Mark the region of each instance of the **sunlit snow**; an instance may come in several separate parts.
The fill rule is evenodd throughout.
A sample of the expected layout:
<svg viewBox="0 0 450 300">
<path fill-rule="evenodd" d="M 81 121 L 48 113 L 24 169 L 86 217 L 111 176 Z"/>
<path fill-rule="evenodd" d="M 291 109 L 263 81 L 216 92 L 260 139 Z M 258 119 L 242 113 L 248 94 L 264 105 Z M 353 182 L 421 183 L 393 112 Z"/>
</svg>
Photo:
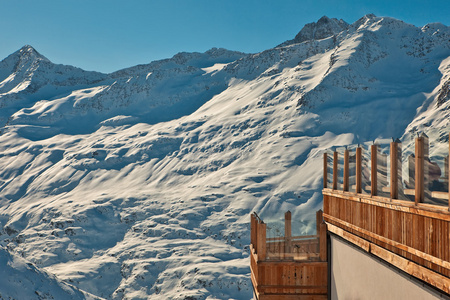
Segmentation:
<svg viewBox="0 0 450 300">
<path fill-rule="evenodd" d="M 37 299 L 45 294 L 47 298 L 164 299 L 250 299 L 252 295 L 249 264 L 249 216 L 254 210 L 267 222 L 280 222 L 288 209 L 292 212 L 294 234 L 314 234 L 315 212 L 322 207 L 322 154 L 326 149 L 384 138 L 402 138 L 405 148 L 411 147 L 411 135 L 423 130 L 436 142 L 429 150 L 434 153 L 447 151 L 449 127 L 450 29 L 440 24 L 418 28 L 398 20 L 369 15 L 348 26 L 343 23 L 330 29 L 331 36 L 284 45 L 255 54 L 247 54 L 214 48 L 204 53 L 179 53 L 172 58 L 107 74 L 84 71 L 73 67 L 53 64 L 28 45 L 1 62 L 0 112 L 0 259 L 3 279 L 8 277 L 8 284 L 0 284 L 0 298 L 29 299 L 16 291 L 20 276 L 27 277 L 23 292 Z"/>
</svg>

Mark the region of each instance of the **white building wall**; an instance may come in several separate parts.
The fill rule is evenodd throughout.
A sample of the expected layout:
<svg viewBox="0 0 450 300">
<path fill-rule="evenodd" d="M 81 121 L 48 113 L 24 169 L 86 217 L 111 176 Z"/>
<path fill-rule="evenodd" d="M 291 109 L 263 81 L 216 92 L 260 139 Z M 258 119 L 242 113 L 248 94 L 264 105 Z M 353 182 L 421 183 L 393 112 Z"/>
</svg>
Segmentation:
<svg viewBox="0 0 450 300">
<path fill-rule="evenodd" d="M 397 300 L 402 299 L 412 300 L 413 299 L 450 299 L 402 272 L 387 264 L 380 259 L 374 257 L 338 237 L 331 234 L 331 299 L 348 300 L 393 299 Z"/>
</svg>

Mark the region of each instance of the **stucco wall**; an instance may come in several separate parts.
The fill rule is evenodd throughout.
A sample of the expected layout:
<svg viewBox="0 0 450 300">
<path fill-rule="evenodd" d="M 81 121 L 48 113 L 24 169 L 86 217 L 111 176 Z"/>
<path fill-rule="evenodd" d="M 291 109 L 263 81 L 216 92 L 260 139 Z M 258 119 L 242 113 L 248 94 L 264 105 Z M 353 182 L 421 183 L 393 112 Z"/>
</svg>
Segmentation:
<svg viewBox="0 0 450 300">
<path fill-rule="evenodd" d="M 338 237 L 331 234 L 331 299 L 347 300 L 384 299 L 450 299 L 407 275 L 359 249 Z"/>
</svg>

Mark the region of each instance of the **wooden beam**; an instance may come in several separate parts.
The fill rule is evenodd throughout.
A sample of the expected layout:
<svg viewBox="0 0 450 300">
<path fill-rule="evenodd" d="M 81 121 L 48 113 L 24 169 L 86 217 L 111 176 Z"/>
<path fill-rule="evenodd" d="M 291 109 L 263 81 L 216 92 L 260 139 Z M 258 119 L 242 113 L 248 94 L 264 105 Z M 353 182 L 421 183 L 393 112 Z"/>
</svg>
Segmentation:
<svg viewBox="0 0 450 300">
<path fill-rule="evenodd" d="M 371 194 L 372 196 L 376 196 L 377 194 L 377 145 L 373 144 L 375 145 L 371 145 Z"/>
<path fill-rule="evenodd" d="M 390 264 L 411 275 L 422 280 L 446 293 L 450 293 L 450 279 L 433 271 L 428 269 L 400 256 L 389 251 L 373 243 L 367 241 L 335 226 L 331 224 L 328 224 L 329 230 L 330 231 L 342 237 L 353 244 L 362 248 L 366 251 L 384 260 Z"/>
<path fill-rule="evenodd" d="M 349 151 L 347 148 L 344 152 L 344 157 L 343 176 L 343 191 L 348 191 L 349 189 Z"/>
<path fill-rule="evenodd" d="M 288 210 L 285 214 L 285 253 L 290 253 L 292 252 L 291 249 L 292 233 L 291 224 L 291 212 L 289 211 Z"/>
<path fill-rule="evenodd" d="M 450 279 L 447 277 L 430 270 L 411 261 L 398 255 L 391 252 L 377 245 L 371 244 L 370 252 L 388 262 L 392 265 L 402 270 L 408 274 L 426 282 L 431 285 L 443 291 L 448 294 L 450 293 Z"/>
<path fill-rule="evenodd" d="M 356 152 L 356 183 L 355 192 L 357 193 L 361 193 L 362 191 L 362 151 L 361 147 L 357 147 Z"/>
<path fill-rule="evenodd" d="M 431 204 L 421 203 L 417 206 L 412 202 L 404 200 L 395 200 L 391 201 L 391 199 L 382 197 L 372 197 L 368 195 L 360 194 L 356 194 L 348 192 L 344 193 L 340 191 L 326 190 L 322 192 L 324 196 L 338 197 L 353 201 L 384 207 L 397 211 L 406 212 L 445 221 L 450 221 L 450 213 L 446 206 L 435 205 Z"/>
<path fill-rule="evenodd" d="M 417 137 L 415 141 L 415 204 L 422 203 L 424 199 L 424 141 L 422 137 Z"/>
<path fill-rule="evenodd" d="M 341 228 L 330 223 L 327 223 L 327 225 L 328 231 L 333 233 L 356 245 L 361 248 L 367 252 L 369 252 L 370 247 L 370 243 L 367 241 L 361 238 L 346 231 Z"/>
<path fill-rule="evenodd" d="M 352 230 L 354 235 L 355 231 L 356 232 L 371 238 L 395 247 L 401 250 L 405 251 L 418 257 L 438 265 L 450 270 L 450 263 L 444 260 L 416 249 L 412 247 L 406 245 L 392 240 L 374 233 L 368 230 L 359 227 L 329 215 L 325 214 L 326 221 L 334 222 L 333 226 L 340 227 L 343 231 L 342 227 L 346 227 Z M 326 223 L 329 227 L 330 223 Z M 338 223 L 341 227 L 338 226 L 337 226 Z"/>
<path fill-rule="evenodd" d="M 447 167 L 446 172 L 446 176 L 448 184 L 448 209 L 450 212 L 450 180 L 449 176 L 450 162 L 449 156 L 448 155 L 447 158 L 448 163 L 446 165 Z M 449 154 L 450 156 L 450 132 L 449 134 Z"/>
<path fill-rule="evenodd" d="M 324 152 L 323 155 L 323 188 L 327 188 L 328 178 L 328 159 L 327 152 Z"/>
<path fill-rule="evenodd" d="M 397 199 L 398 197 L 398 143 L 394 141 L 390 143 L 390 193 L 391 199 Z"/>
<path fill-rule="evenodd" d="M 300 294 L 296 295 L 297 294 L 279 294 L 265 293 L 267 294 L 262 294 L 258 296 L 257 300 L 305 300 L 325 300 L 329 299 L 328 295 L 312 294 L 303 294 L 305 295 Z"/>
<path fill-rule="evenodd" d="M 333 190 L 337 190 L 338 180 L 338 152 L 336 151 L 334 151 L 333 156 Z"/>
</svg>

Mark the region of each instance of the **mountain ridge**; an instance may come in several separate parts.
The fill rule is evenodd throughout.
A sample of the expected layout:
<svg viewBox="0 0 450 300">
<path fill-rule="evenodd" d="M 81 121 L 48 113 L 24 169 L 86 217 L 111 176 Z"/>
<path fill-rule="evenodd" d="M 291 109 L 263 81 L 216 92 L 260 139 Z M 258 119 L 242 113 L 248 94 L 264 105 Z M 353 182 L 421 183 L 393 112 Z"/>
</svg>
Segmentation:
<svg viewBox="0 0 450 300">
<path fill-rule="evenodd" d="M 213 48 L 209 53 L 180 53 L 168 59 L 128 68 L 109 74 L 93 73 L 70 67 L 48 65 L 39 72 L 31 68 L 15 75 L 14 84 L 0 88 L 1 117 L 4 121 L 0 137 L 0 245 L 63 281 L 99 297 L 110 299 L 134 298 L 139 299 L 249 299 L 252 294 L 248 263 L 249 215 L 254 210 L 269 224 L 268 237 L 276 237 L 285 211 L 291 210 L 294 234 L 313 234 L 315 226 L 315 211 L 321 208 L 322 154 L 327 149 L 386 138 L 401 138 L 405 150 L 411 149 L 411 137 L 421 130 L 438 142 L 430 146 L 430 154 L 439 155 L 448 149 L 449 116 L 448 85 L 450 73 L 450 55 L 449 28 L 440 24 L 430 24 L 419 28 L 395 19 L 368 15 L 329 36 L 310 33 L 313 38 L 251 54 Z M 36 87 L 34 91 L 23 87 L 27 81 Z M 0 287 L 2 297 L 12 292 Z M 326 18 L 319 23 L 327 24 L 334 19 Z"/>
</svg>

